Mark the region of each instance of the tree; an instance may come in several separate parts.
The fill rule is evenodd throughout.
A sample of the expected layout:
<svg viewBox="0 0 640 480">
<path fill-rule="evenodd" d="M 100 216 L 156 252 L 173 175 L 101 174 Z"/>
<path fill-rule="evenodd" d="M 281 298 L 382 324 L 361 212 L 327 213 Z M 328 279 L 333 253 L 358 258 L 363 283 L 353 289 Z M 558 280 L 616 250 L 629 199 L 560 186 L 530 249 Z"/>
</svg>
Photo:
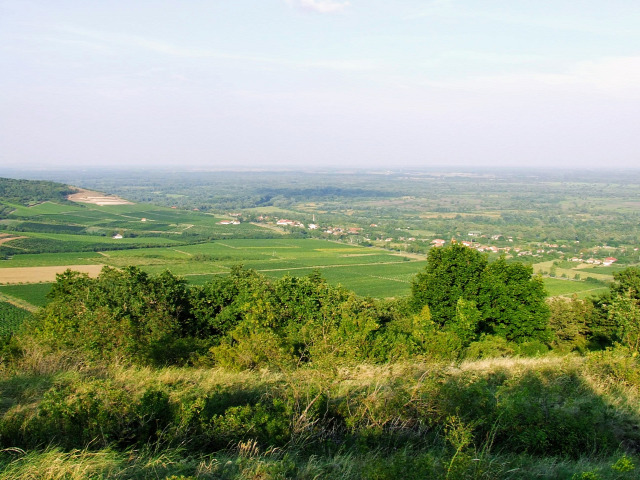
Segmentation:
<svg viewBox="0 0 640 480">
<path fill-rule="evenodd" d="M 609 316 L 615 323 L 618 327 L 617 334 L 620 343 L 629 348 L 633 355 L 637 356 L 640 351 L 640 301 L 632 297 L 631 290 L 626 293 L 616 297 L 609 306 L 608 311 Z"/>
<path fill-rule="evenodd" d="M 614 280 L 607 292 L 592 300 L 594 312 L 590 320 L 591 342 L 601 347 L 608 346 L 618 342 L 631 346 L 633 351 L 635 342 L 631 340 L 634 329 L 638 327 L 634 324 L 638 317 L 637 311 L 640 303 L 640 267 L 630 267 L 613 274 Z"/>
<path fill-rule="evenodd" d="M 417 275 L 412 285 L 412 295 L 411 302 L 415 312 L 419 311 L 424 305 L 428 305 L 435 323 L 453 332 L 463 332 L 464 341 L 471 341 L 477 333 L 495 334 L 512 341 L 522 342 L 533 339 L 547 341 L 550 337 L 548 326 L 549 311 L 545 301 L 546 294 L 541 278 L 532 276 L 532 268 L 517 262 L 509 263 L 503 258 L 489 264 L 486 256 L 459 243 L 445 247 L 431 250 L 425 270 Z M 471 330 L 475 324 L 475 331 Z"/>
<path fill-rule="evenodd" d="M 455 319 L 459 298 L 469 301 L 475 301 L 479 293 L 484 271 L 488 263 L 486 256 L 461 244 L 454 243 L 447 247 L 432 248 L 429 253 L 427 265 L 424 270 L 416 276 L 412 284 L 412 298 L 411 303 L 415 312 L 419 312 L 424 305 L 428 305 L 431 313 L 431 319 L 437 324 L 443 326 Z"/>
<path fill-rule="evenodd" d="M 544 341 L 549 341 L 551 337 L 548 325 L 549 317 L 549 310 L 545 301 L 546 294 L 542 280 L 539 276 L 532 276 L 533 272 L 532 267 L 519 262 L 507 263 L 503 257 L 485 267 L 478 303 L 482 312 L 483 322 L 482 327 L 483 331 L 501 336 L 509 340 L 519 342 L 534 339 Z"/>
<path fill-rule="evenodd" d="M 41 335 L 56 344 L 85 350 L 90 356 L 107 358 L 124 357 L 144 362 L 159 363 L 170 363 L 175 360 L 174 343 L 179 339 L 188 337 L 197 333 L 192 322 L 186 282 L 168 272 L 152 277 L 135 267 L 126 267 L 121 270 L 105 267 L 96 279 L 91 279 L 84 274 L 68 271 L 58 276 L 50 295 L 51 301 L 38 314 L 40 321 L 36 327 Z"/>
</svg>

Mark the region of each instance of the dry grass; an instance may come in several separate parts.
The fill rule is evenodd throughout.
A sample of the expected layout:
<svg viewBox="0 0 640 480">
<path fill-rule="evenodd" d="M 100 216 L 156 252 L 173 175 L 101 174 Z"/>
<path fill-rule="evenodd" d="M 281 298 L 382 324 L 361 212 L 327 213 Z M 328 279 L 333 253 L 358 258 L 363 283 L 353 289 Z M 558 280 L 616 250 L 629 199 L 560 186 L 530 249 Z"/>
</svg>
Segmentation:
<svg viewBox="0 0 640 480">
<path fill-rule="evenodd" d="M 104 265 L 100 264 L 94 265 L 72 265 L 54 266 L 32 267 L 20 267 L 0 268 L 0 284 L 38 283 L 43 282 L 54 282 L 56 279 L 56 275 L 64 272 L 68 269 L 80 272 L 85 273 L 94 278 L 98 276 Z"/>
</svg>

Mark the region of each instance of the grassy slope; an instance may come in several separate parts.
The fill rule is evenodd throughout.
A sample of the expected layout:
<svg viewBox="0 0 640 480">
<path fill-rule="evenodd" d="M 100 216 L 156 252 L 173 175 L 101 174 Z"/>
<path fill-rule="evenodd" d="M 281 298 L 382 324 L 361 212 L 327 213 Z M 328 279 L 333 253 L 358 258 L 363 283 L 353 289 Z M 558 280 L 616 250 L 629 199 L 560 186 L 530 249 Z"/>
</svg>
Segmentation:
<svg viewBox="0 0 640 480">
<path fill-rule="evenodd" d="M 571 478 L 632 480 L 638 478 L 640 457 L 628 454 L 627 472 L 610 468 L 624 456 L 623 449 L 638 447 L 638 439 L 633 430 L 640 416 L 638 362 L 597 353 L 587 357 L 548 357 L 536 359 L 490 359 L 453 365 L 434 362 L 304 369 L 285 372 L 256 371 L 235 373 L 218 369 L 159 369 L 114 367 L 87 369 L 59 356 L 31 355 L 22 359 L 17 376 L 4 372 L 0 378 L 1 405 L 0 440 L 9 447 L 7 432 L 19 427 L 22 438 L 48 419 L 36 414 L 44 401 L 51 402 L 51 392 L 67 391 L 64 409 L 48 410 L 51 415 L 69 415 L 86 428 L 97 428 L 86 415 L 101 415 L 101 433 L 90 446 L 58 448 L 55 433 L 43 448 L 8 448 L 0 452 L 0 479 L 165 478 L 171 475 L 187 475 L 195 478 L 218 479 L 425 479 L 510 479 Z M 243 405 L 242 397 L 266 400 L 283 397 L 292 406 L 289 414 L 293 437 L 288 443 L 275 448 L 257 431 L 229 437 L 229 444 L 220 450 L 200 449 L 198 437 L 175 424 L 163 426 L 163 436 L 144 444 L 122 449 L 115 444 L 103 445 L 111 424 L 121 416 L 129 432 L 138 420 L 149 423 L 155 413 L 138 407 L 149 391 L 164 392 L 175 418 L 185 417 L 200 398 L 213 400 L 223 416 L 213 418 L 210 429 L 226 418 L 221 436 L 244 426 L 232 421 L 232 405 Z M 557 431 L 568 444 L 582 442 L 580 431 L 589 436 L 589 420 L 601 418 L 603 428 L 626 437 L 621 447 L 595 456 L 589 447 L 575 457 L 517 452 L 520 431 L 533 421 L 535 431 Z M 73 414 L 83 400 L 92 400 L 92 409 Z M 544 443 L 544 438 L 530 439 L 532 447 Z M 549 420 L 535 415 L 548 409 Z M 622 361 L 627 370 L 610 369 Z M 320 392 L 326 405 L 316 408 Z M 340 417 L 345 423 L 330 424 L 331 419 Z M 490 420 L 491 411 L 498 411 L 497 420 Z M 178 434 L 177 444 L 171 444 L 170 436 Z M 557 422 L 575 422 L 564 427 Z"/>
</svg>

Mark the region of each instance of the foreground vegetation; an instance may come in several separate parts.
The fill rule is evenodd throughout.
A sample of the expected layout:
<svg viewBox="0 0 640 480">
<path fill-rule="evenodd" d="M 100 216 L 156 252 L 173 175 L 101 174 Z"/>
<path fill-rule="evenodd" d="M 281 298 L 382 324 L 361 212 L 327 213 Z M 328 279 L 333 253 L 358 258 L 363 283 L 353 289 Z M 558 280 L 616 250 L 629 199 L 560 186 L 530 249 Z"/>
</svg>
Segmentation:
<svg viewBox="0 0 640 480">
<path fill-rule="evenodd" d="M 165 478 L 175 475 L 211 478 L 567 478 L 638 478 L 640 364 L 635 359 L 616 351 L 579 356 L 446 362 L 427 360 L 376 366 L 346 363 L 281 370 L 269 369 L 239 372 L 218 368 L 161 368 L 88 365 L 67 354 L 40 351 L 38 345 L 26 342 L 21 356 L 12 362 L 12 376 L 5 370 L 2 384 L 3 416 L 0 425 L 0 441 L 5 449 L 0 457 L 4 478 Z"/>
<path fill-rule="evenodd" d="M 621 272 L 607 293 L 588 303 L 582 300 L 545 302 L 541 284 L 524 265 L 490 261 L 472 249 L 455 245 L 440 250 L 414 282 L 412 296 L 402 301 L 376 301 L 328 284 L 319 274 L 273 280 L 241 267 L 200 287 L 191 287 L 168 272 L 153 277 L 135 268 L 105 269 L 96 280 L 70 271 L 57 277 L 48 302 L 20 332 L 3 338 L 0 380 L 0 478 L 367 478 L 514 479 L 518 478 L 637 479 L 640 447 L 640 269 Z"/>
</svg>

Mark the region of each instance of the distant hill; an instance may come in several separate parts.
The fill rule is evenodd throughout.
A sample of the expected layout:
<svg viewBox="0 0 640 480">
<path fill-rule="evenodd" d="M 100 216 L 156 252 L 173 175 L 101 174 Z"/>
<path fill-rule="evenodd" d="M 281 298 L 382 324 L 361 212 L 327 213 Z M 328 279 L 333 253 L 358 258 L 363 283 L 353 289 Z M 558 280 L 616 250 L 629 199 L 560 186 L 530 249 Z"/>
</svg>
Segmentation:
<svg viewBox="0 0 640 480">
<path fill-rule="evenodd" d="M 4 178 L 0 178 L 0 204 L 8 204 L 29 206 L 47 201 L 58 202 L 67 202 L 67 196 L 77 191 L 70 186 L 59 183 L 47 181 L 28 180 Z"/>
</svg>

